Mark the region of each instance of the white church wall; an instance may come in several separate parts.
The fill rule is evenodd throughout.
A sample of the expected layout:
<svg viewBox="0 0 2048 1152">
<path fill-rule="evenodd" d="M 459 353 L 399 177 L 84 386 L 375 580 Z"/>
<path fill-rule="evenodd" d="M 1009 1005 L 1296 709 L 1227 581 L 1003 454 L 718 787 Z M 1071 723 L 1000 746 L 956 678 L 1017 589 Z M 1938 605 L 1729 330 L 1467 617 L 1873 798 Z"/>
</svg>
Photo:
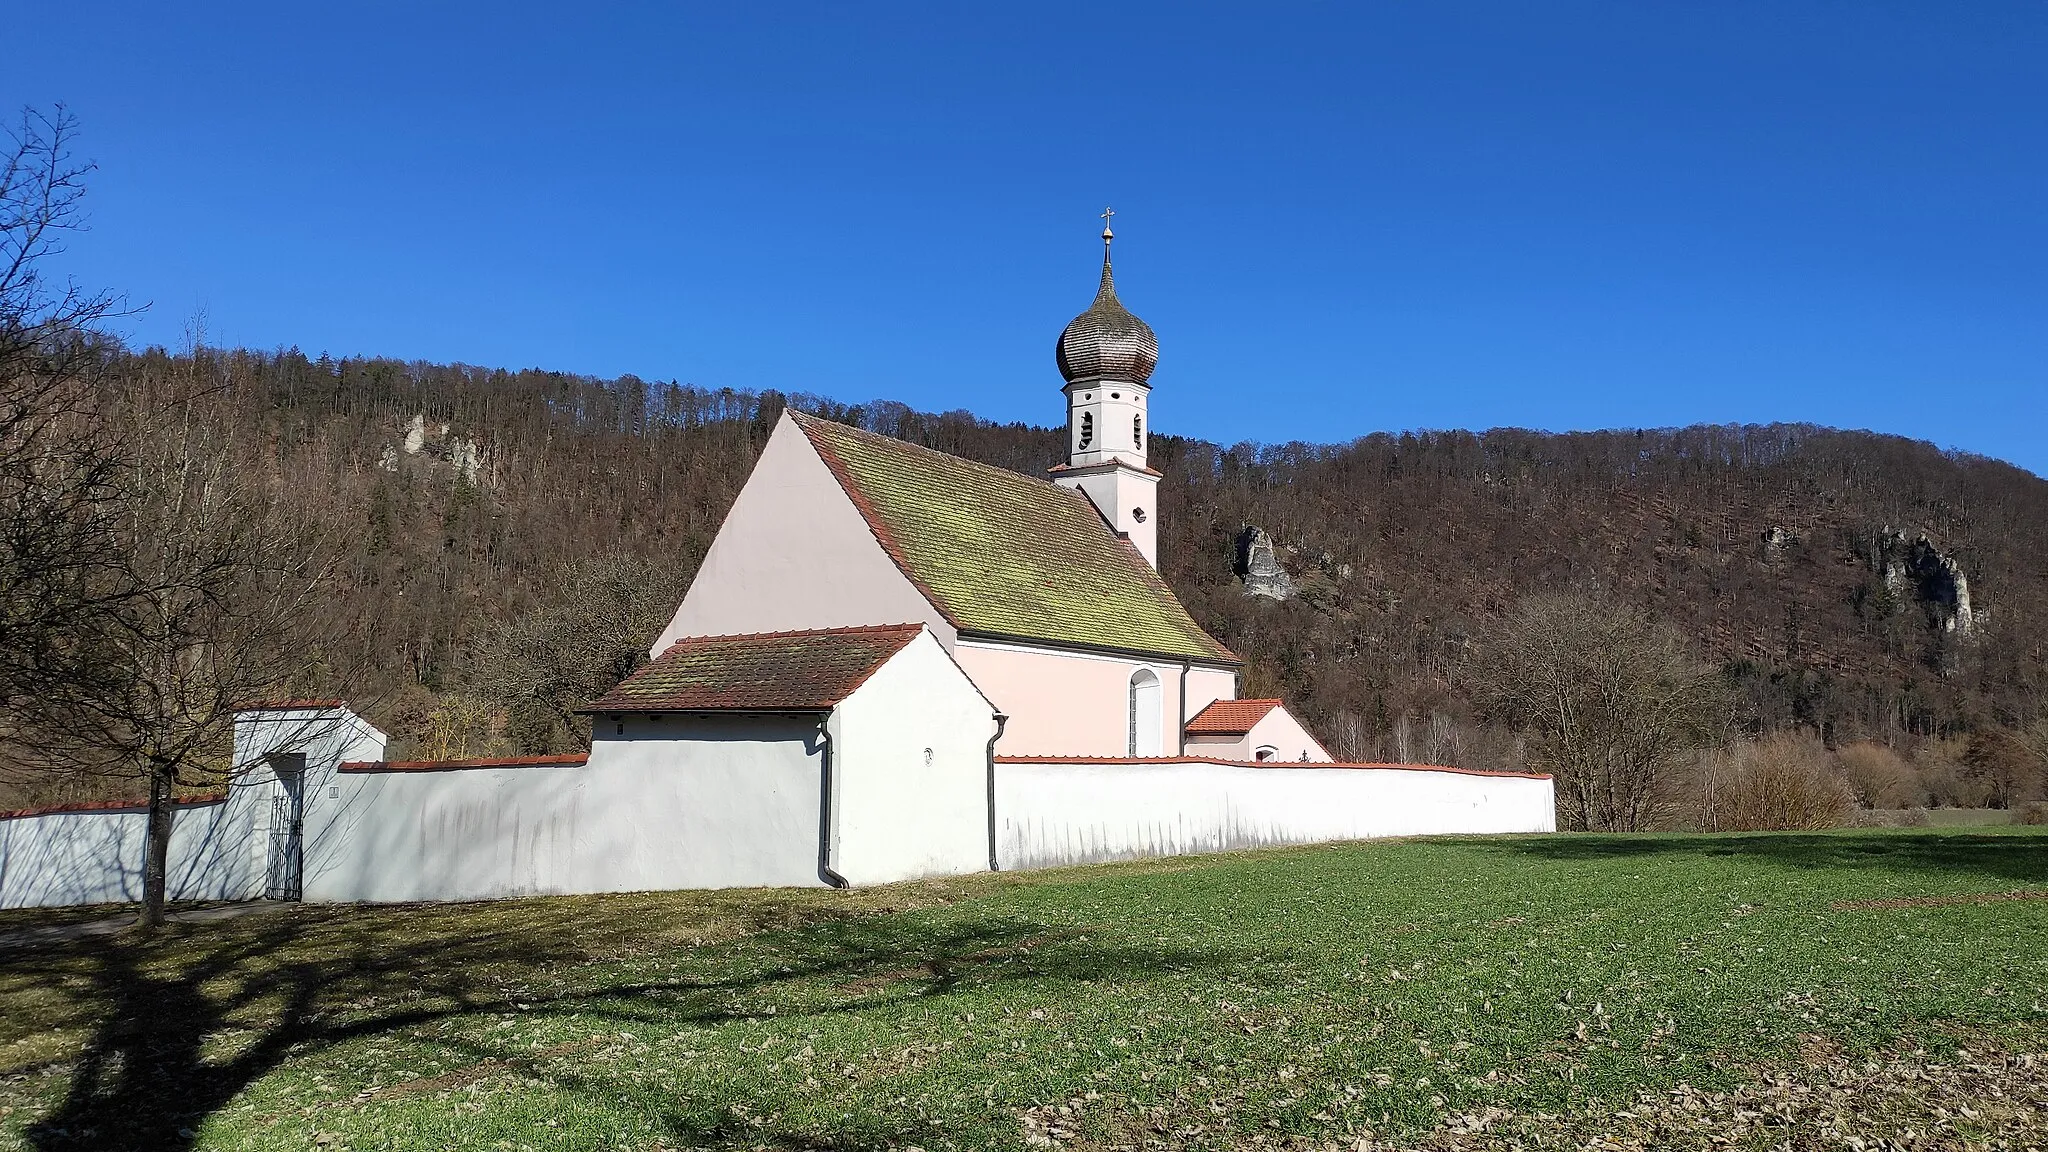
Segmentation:
<svg viewBox="0 0 2048 1152">
<path fill-rule="evenodd" d="M 1555 830 L 1553 788 L 1549 778 L 1402 767 L 1274 767 L 1179 760 L 1153 763 L 998 763 L 996 790 L 1000 866 L 1018 869 L 1289 844 L 1423 834 L 1545 832 Z"/>
<path fill-rule="evenodd" d="M 1235 690 L 1234 672 L 1197 666 L 1187 669 L 1188 700 L 1201 702 L 1187 708 L 1181 700 L 1181 663 L 963 638 L 954 645 L 954 657 L 982 691 L 1010 719 L 997 749 L 1001 755 L 1122 756 L 1129 748 L 1129 690 L 1133 673 L 1149 668 L 1160 679 L 1160 750 L 1178 751 L 1182 721 L 1214 698 L 1206 693 Z"/>
<path fill-rule="evenodd" d="M 798 426 L 785 414 L 779 421 L 753 471 L 727 515 L 677 613 L 650 650 L 657 656 L 680 636 L 723 635 L 924 621 L 950 646 L 954 630 L 879 545 L 869 525 Z"/>
<path fill-rule="evenodd" d="M 987 743 L 995 731 L 994 708 L 928 631 L 890 659 L 840 705 L 834 751 L 838 787 L 835 868 L 852 884 L 863 885 L 984 870 L 988 867 L 987 808 Z"/>
<path fill-rule="evenodd" d="M 820 885 L 818 846 L 821 809 L 818 725 L 808 717 L 631 717 L 616 721 L 598 716 L 596 738 L 587 764 L 340 772 L 340 795 L 309 811 L 305 897 L 309 901 L 475 900 L 524 895 L 697 888 Z"/>
</svg>

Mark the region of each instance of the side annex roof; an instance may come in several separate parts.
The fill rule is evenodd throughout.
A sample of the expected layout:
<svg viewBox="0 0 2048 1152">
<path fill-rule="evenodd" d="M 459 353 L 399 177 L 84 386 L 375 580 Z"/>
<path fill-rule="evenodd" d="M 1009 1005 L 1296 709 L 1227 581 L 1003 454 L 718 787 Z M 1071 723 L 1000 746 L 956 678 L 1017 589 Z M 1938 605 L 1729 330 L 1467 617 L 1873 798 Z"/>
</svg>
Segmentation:
<svg viewBox="0 0 2048 1152">
<path fill-rule="evenodd" d="M 1244 736 L 1274 709 L 1284 705 L 1280 699 L 1238 699 L 1212 701 L 1186 723 L 1184 731 L 1189 736 Z"/>
<path fill-rule="evenodd" d="M 586 713 L 688 711 L 828 712 L 860 687 L 873 673 L 926 629 L 921 623 L 682 638 L 614 688 L 579 711 Z"/>
<path fill-rule="evenodd" d="M 900 569 L 960 633 L 970 636 L 1118 650 L 1235 667 L 1240 660 L 1193 621 L 1166 583 L 1134 547 L 1111 530 L 1085 495 L 1070 489 L 791 410 L 789 414 L 862 514 L 876 538 Z"/>
</svg>

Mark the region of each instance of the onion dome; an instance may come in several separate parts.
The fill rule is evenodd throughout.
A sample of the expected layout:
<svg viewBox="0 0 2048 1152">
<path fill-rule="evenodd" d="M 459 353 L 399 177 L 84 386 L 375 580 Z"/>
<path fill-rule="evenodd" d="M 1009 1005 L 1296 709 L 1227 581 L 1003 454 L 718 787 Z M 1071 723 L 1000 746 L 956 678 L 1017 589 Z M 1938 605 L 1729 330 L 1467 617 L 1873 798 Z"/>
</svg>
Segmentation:
<svg viewBox="0 0 2048 1152">
<path fill-rule="evenodd" d="M 1104 259 L 1099 290 L 1091 306 L 1072 321 L 1061 334 L 1056 347 L 1057 366 L 1068 384 L 1083 379 L 1107 378 L 1145 385 L 1157 362 L 1158 345 L 1152 328 L 1121 305 L 1114 288 L 1109 250 L 1113 234 L 1106 226 L 1103 232 Z"/>
</svg>

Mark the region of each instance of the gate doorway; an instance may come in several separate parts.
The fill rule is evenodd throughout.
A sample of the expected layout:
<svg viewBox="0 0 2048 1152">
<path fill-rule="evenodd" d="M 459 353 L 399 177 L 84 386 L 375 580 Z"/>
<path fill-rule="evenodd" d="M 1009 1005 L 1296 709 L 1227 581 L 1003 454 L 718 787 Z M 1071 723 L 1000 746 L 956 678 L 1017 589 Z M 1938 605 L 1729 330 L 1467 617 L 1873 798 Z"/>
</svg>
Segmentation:
<svg viewBox="0 0 2048 1152">
<path fill-rule="evenodd" d="M 272 800 L 269 833 L 269 847 L 265 894 L 267 899 L 296 901 L 302 898 L 303 847 L 302 843 L 305 757 L 301 754 L 275 755 L 271 761 L 279 786 Z"/>
</svg>

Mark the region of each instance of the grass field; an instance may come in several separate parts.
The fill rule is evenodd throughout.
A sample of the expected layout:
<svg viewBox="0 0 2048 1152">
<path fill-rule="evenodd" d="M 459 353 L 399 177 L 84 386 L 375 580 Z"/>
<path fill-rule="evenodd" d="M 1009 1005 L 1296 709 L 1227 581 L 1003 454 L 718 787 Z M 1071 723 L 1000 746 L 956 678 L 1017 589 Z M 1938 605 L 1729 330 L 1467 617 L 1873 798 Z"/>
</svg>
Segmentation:
<svg viewBox="0 0 2048 1152">
<path fill-rule="evenodd" d="M 1 915 L 0 1146 L 423 1149 L 1174 1147 L 1709 1147 L 1712 1133 L 1743 1147 L 1851 1145 L 1950 1148 L 2048 1129 L 2048 861 L 2048 838 L 2024 830 L 1913 829 L 1817 835 L 1550 837 L 1369 843 L 968 879 L 861 892 L 680 893 L 383 910 L 300 908 L 175 929 L 146 948 L 114 939 L 20 942 L 35 914 Z"/>
</svg>

